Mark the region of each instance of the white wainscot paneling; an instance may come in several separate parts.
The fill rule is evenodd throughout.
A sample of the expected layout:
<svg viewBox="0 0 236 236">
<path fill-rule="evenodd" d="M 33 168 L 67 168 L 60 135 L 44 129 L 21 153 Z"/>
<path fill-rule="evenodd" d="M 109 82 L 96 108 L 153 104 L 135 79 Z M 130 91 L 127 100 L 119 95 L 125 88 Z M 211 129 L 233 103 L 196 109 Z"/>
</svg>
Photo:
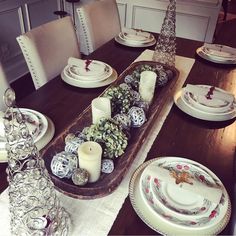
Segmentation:
<svg viewBox="0 0 236 236">
<path fill-rule="evenodd" d="M 121 26 L 125 26 L 126 24 L 126 20 L 127 8 L 127 4 L 125 3 L 117 3 L 118 7 L 119 14 L 120 18 Z"/>
<path fill-rule="evenodd" d="M 10 83 L 15 78 L 27 72 L 27 66 L 26 66 L 20 49 L 16 41 L 16 37 L 21 34 L 24 30 L 24 26 L 22 18 L 22 11 L 21 7 L 17 7 L 9 10 L 1 11 L 0 14 L 0 60 L 1 60 L 8 79 L 9 79 Z"/>
<path fill-rule="evenodd" d="M 192 14 L 180 13 L 176 12 L 176 36 L 203 41 L 204 41 L 206 36 L 209 21 L 209 17 L 205 16 L 201 16 Z M 159 33 L 166 13 L 166 9 L 159 9 L 146 7 L 134 6 L 133 11 L 132 23 L 131 27 Z"/>
</svg>

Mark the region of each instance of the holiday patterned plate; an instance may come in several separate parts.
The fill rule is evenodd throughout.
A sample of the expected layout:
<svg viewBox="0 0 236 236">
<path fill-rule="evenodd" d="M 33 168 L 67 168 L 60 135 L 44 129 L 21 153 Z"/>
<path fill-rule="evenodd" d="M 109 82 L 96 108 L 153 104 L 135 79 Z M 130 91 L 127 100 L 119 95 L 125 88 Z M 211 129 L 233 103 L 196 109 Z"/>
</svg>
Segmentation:
<svg viewBox="0 0 236 236">
<path fill-rule="evenodd" d="M 131 179 L 129 189 L 129 193 L 132 204 L 136 212 L 143 221 L 154 230 L 163 234 L 178 235 L 212 235 L 217 234 L 223 230 L 227 224 L 230 218 L 231 210 L 231 204 L 226 190 L 221 182 L 217 176 L 207 168 L 200 164 L 191 160 L 182 158 L 174 157 L 163 157 L 161 158 L 156 158 L 147 162 L 143 163 L 134 173 Z M 211 183 L 222 186 L 223 192 L 222 197 L 219 204 L 217 205 L 215 209 L 210 211 L 208 216 L 199 216 L 199 218 L 206 218 L 204 219 L 198 220 L 198 222 L 191 221 L 191 218 L 189 221 L 185 220 L 189 217 L 184 218 L 182 213 L 178 214 L 172 210 L 165 214 L 167 210 L 166 206 L 162 208 L 159 205 L 157 206 L 158 210 L 152 208 L 147 204 L 147 200 L 142 192 L 142 188 L 140 188 L 140 183 L 144 179 L 143 174 L 146 168 L 150 165 L 162 165 L 168 168 L 176 168 L 180 167 L 179 164 L 183 163 L 198 171 L 200 168 L 202 173 L 207 177 L 206 181 L 209 185 L 208 180 L 214 181 Z M 172 160 L 175 164 L 171 164 Z"/>
</svg>

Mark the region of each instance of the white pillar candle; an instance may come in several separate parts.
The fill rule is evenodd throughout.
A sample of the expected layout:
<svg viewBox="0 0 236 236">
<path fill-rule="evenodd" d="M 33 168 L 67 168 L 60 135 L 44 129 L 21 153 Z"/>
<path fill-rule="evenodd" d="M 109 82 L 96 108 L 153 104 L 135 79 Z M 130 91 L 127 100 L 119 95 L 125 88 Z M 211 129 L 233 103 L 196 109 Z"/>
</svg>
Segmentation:
<svg viewBox="0 0 236 236">
<path fill-rule="evenodd" d="M 153 98 L 155 89 L 156 81 L 157 74 L 155 72 L 151 71 L 142 71 L 140 75 L 139 92 L 141 97 L 143 101 L 150 103 L 151 103 Z"/>
<path fill-rule="evenodd" d="M 87 170 L 89 174 L 89 182 L 95 182 L 99 179 L 101 172 L 101 164 L 102 152 L 102 148 L 98 143 L 90 141 L 89 141 L 81 144 L 78 149 L 79 165 L 80 168 L 83 168 Z"/>
<path fill-rule="evenodd" d="M 93 124 L 95 124 L 102 118 L 111 118 L 111 103 L 109 98 L 103 97 L 99 97 L 92 100 L 92 102 L 91 107 L 92 105 L 92 120 Z"/>
</svg>

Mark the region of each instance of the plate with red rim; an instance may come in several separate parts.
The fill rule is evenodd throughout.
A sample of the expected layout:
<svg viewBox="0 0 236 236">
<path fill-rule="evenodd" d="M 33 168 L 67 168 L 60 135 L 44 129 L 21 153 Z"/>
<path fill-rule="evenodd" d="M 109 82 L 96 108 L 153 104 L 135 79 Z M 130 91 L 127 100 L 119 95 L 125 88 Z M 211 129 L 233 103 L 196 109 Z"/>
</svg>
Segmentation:
<svg viewBox="0 0 236 236">
<path fill-rule="evenodd" d="M 129 189 L 129 194 L 132 205 L 134 209 L 141 219 L 150 227 L 154 230 L 164 235 L 168 234 L 173 235 L 213 235 L 218 233 L 222 231 L 229 221 L 231 212 L 231 204 L 227 192 L 224 187 L 222 183 L 216 175 L 207 168 L 200 164 L 196 162 L 192 161 L 188 159 L 176 157 L 162 157 L 160 158 L 156 158 L 144 163 L 138 167 L 131 178 Z M 170 214 L 166 215 L 160 215 L 164 212 L 162 208 L 159 213 L 154 211 L 147 205 L 146 201 L 142 195 L 142 192 L 140 186 L 140 181 L 142 181 L 142 177 L 145 170 L 150 165 L 154 164 L 159 164 L 172 161 L 177 161 L 181 162 L 188 163 L 201 169 L 207 175 L 217 183 L 223 187 L 223 194 L 224 196 L 221 200 L 221 202 L 218 207 L 219 211 L 212 210 L 206 220 L 206 217 L 204 217 L 203 221 L 205 226 L 200 226 L 202 222 L 195 224 L 194 220 L 191 224 L 191 219 L 185 226 L 182 219 L 179 224 L 179 222 L 171 222 L 170 217 L 174 218 Z M 211 220 L 208 220 L 210 216 Z"/>
</svg>

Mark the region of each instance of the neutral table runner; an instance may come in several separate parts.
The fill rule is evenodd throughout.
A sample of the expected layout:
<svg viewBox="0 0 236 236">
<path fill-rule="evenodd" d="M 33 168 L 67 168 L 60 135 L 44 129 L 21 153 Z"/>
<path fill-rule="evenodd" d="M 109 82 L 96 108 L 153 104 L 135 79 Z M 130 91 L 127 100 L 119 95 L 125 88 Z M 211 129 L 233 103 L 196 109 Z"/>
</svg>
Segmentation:
<svg viewBox="0 0 236 236">
<path fill-rule="evenodd" d="M 140 149 L 128 172 L 117 189 L 111 194 L 102 198 L 91 200 L 84 200 L 74 199 L 60 193 L 58 195 L 61 201 L 61 205 L 71 214 L 72 228 L 70 235 L 74 236 L 81 235 L 85 236 L 104 235 L 108 234 L 116 218 L 118 213 L 121 208 L 128 193 L 128 187 L 131 176 L 134 171 L 139 165 L 143 163 L 146 158 L 147 154 L 151 147 L 163 124 L 173 104 L 173 96 L 170 96 L 159 116 L 154 126 L 148 136 L 145 142 Z M 9 202 L 7 189 L 0 195 L 0 235 L 6 236 L 10 235 L 10 217 L 8 208 Z M 195 61 L 194 59 L 178 56 L 176 56 L 176 67 L 180 73 L 176 86 L 173 90 L 173 94 L 182 87 Z M 153 51 L 149 50 L 145 50 L 135 61 L 147 60 L 151 60 L 152 58 Z"/>
</svg>

